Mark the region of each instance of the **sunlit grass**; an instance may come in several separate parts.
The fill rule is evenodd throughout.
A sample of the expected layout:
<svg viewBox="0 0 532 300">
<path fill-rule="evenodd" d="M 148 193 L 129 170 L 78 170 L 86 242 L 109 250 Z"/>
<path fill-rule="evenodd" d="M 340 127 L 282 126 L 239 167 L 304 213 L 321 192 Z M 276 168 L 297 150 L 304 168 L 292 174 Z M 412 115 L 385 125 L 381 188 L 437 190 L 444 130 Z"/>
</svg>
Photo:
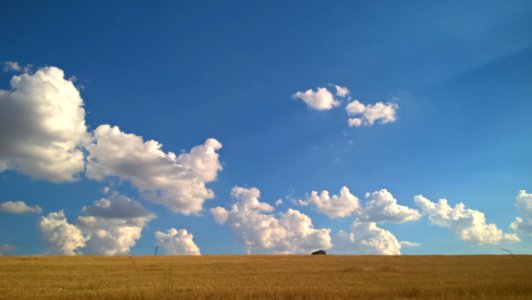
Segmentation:
<svg viewBox="0 0 532 300">
<path fill-rule="evenodd" d="M 465 299 L 532 299 L 532 256 L 507 256 L 231 256 L 171 257 L 0 257 L 0 299 L 214 299 L 219 298 L 242 299 Z"/>
</svg>

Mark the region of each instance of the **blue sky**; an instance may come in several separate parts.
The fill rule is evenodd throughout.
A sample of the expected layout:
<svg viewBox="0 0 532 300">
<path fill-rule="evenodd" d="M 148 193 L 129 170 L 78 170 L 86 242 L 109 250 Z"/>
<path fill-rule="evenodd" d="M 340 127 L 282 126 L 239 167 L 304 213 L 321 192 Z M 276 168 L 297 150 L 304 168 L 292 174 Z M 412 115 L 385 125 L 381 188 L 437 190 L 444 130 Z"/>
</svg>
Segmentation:
<svg viewBox="0 0 532 300">
<path fill-rule="evenodd" d="M 501 247 L 517 253 L 530 253 L 532 224 L 532 161 L 529 157 L 532 146 L 530 116 L 532 109 L 532 4 L 526 1 L 448 1 L 439 3 L 422 1 L 334 1 L 275 2 L 216 1 L 143 3 L 134 1 L 109 3 L 76 3 L 57 1 L 45 3 L 5 1 L 0 4 L 0 59 L 4 72 L 0 72 L 0 126 L 0 203 L 22 201 L 29 207 L 40 206 L 40 211 L 29 212 L 14 204 L 4 205 L 0 214 L 0 243 L 7 254 L 151 254 L 157 244 L 169 254 L 303 253 L 325 247 L 332 253 L 411 254 L 500 253 Z M 34 169 L 51 161 L 31 154 L 31 146 L 54 147 L 53 139 L 64 135 L 46 131 L 31 113 L 47 98 L 45 91 L 60 100 L 64 92 L 80 103 L 67 106 L 84 110 L 72 123 L 85 125 L 85 129 L 68 135 L 71 150 L 80 154 L 74 180 L 57 180 Z M 55 77 L 58 85 L 72 88 L 46 90 L 39 80 Z M 66 128 L 61 114 L 52 109 L 48 120 Z M 356 100 L 366 109 L 349 115 L 345 108 Z M 311 98 L 323 104 L 332 99 L 335 104 L 320 110 L 305 101 Z M 151 153 L 144 143 L 153 139 L 164 146 Z M 118 239 L 120 230 L 128 232 L 126 245 L 109 242 Z M 344 185 L 354 197 L 333 198 Z M 184 197 L 184 191 L 201 194 L 210 189 L 211 196 Z M 116 138 L 113 152 L 102 145 L 112 136 Z M 350 117 L 369 122 L 359 126 L 348 126 Z M 446 198 L 450 206 L 422 206 Z M 24 97 L 32 98 L 27 107 L 15 110 Z M 24 79 L 18 88 L 9 84 L 14 76 Z M 312 196 L 311 191 L 328 191 L 331 197 Z M 190 155 L 173 163 L 170 153 Z M 26 85 L 36 92 L 17 97 Z M 222 148 L 206 143 L 207 138 L 217 139 Z M 153 153 L 164 156 L 162 160 L 144 159 Z M 334 85 L 350 90 L 342 97 Z M 114 133 L 99 125 L 119 126 Z M 48 215 L 63 210 L 65 217 Z M 331 217 L 330 210 L 337 210 L 341 216 Z M 108 241 L 96 233 L 107 232 Z M 379 101 L 388 112 L 377 109 Z M 35 136 L 48 138 L 35 143 Z M 56 164 L 66 164 L 54 155 Z M 124 157 L 112 156 L 123 150 Z M 466 208 L 454 207 L 461 202 Z"/>
</svg>

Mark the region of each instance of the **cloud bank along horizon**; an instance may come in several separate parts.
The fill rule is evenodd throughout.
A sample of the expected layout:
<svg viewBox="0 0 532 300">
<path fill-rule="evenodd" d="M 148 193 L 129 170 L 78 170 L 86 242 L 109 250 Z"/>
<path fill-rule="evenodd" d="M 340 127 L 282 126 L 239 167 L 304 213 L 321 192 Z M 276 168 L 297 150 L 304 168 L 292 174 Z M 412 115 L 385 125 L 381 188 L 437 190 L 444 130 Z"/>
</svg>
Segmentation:
<svg viewBox="0 0 532 300">
<path fill-rule="evenodd" d="M 42 67 L 33 72 L 30 66 L 22 66 L 15 62 L 5 62 L 4 71 L 17 73 L 10 81 L 11 88 L 0 92 L 0 172 L 12 170 L 22 175 L 56 184 L 66 184 L 87 179 L 106 184 L 110 182 L 127 183 L 137 190 L 142 200 L 164 207 L 181 218 L 203 215 L 206 201 L 214 199 L 216 194 L 208 185 L 216 181 L 223 169 L 219 154 L 223 144 L 213 137 L 207 138 L 205 142 L 179 154 L 163 150 L 163 145 L 155 140 L 144 140 L 141 136 L 123 131 L 116 125 L 102 124 L 90 131 L 85 121 L 84 101 L 72 78 L 65 78 L 64 71 L 57 67 Z M 312 191 L 305 197 L 292 201 L 293 207 L 277 213 L 274 206 L 260 200 L 260 188 L 241 187 L 235 182 L 231 192 L 233 203 L 228 206 L 219 205 L 209 210 L 209 215 L 221 226 L 228 226 L 248 253 L 304 254 L 321 248 L 337 253 L 401 255 L 401 248 L 420 246 L 416 241 L 401 241 L 389 230 L 382 228 L 383 224 L 399 224 L 418 221 L 425 216 L 430 224 L 451 230 L 459 239 L 472 245 L 511 243 L 520 242 L 519 234 L 532 234 L 532 197 L 523 189 L 516 198 L 516 206 L 520 214 L 510 226 L 513 233 L 505 232 L 486 220 L 485 214 L 459 203 L 452 207 L 445 198 L 436 203 L 420 195 L 413 198 L 418 209 L 402 205 L 386 188 L 366 193 L 363 202 L 344 185 L 336 196 L 325 189 L 320 192 Z M 83 208 L 73 224 L 69 222 L 63 210 L 49 212 L 39 218 L 38 225 L 45 247 L 45 254 L 74 255 L 129 255 L 148 224 L 158 217 L 139 202 L 114 189 L 105 188 L 102 198 Z M 291 98 L 301 101 L 310 109 L 325 112 L 345 105 L 348 127 L 370 127 L 378 124 L 387 125 L 396 122 L 399 108 L 398 99 L 383 103 L 365 104 L 353 98 L 349 88 L 334 84 L 295 92 Z M 201 255 L 201 249 L 194 241 L 194 235 L 187 230 L 172 227 L 154 232 L 154 241 L 169 255 Z M 312 218 L 294 207 L 309 207 L 333 220 L 349 218 L 351 225 L 349 229 L 337 231 L 335 236 L 331 227 L 315 227 Z M 45 204 L 31 206 L 20 200 L 6 199 L 0 206 L 0 212 L 14 214 L 40 214 L 47 209 Z M 14 245 L 1 245 L 0 254 L 7 254 L 16 250 Z M 277 199 L 276 206 L 287 205 Z"/>
</svg>

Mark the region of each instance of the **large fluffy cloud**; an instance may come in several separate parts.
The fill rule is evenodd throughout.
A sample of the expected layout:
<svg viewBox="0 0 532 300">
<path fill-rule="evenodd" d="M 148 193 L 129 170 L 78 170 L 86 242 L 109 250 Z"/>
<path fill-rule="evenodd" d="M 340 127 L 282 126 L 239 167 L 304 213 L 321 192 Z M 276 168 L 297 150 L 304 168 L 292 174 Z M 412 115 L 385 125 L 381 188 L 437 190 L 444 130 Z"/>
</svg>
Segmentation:
<svg viewBox="0 0 532 300">
<path fill-rule="evenodd" d="M 351 226 L 351 232 L 339 231 L 338 234 L 338 239 L 335 246 L 335 249 L 340 252 L 345 252 L 357 254 L 384 255 L 399 255 L 402 243 L 398 241 L 396 237 L 390 232 L 377 226 L 375 222 L 361 222 L 355 221 Z"/>
<path fill-rule="evenodd" d="M 69 223 L 66 218 L 63 211 L 56 212 L 52 212 L 45 216 L 41 217 L 39 224 L 39 226 L 48 254 L 69 255 L 74 255 L 79 253 L 79 249 L 85 247 L 85 243 L 86 239 L 79 228 Z"/>
<path fill-rule="evenodd" d="M 116 177 L 130 182 L 142 192 L 144 198 L 154 202 L 168 207 L 175 212 L 180 212 L 186 215 L 198 213 L 202 210 L 204 201 L 214 197 L 213 191 L 207 188 L 206 184 L 215 180 L 218 173 L 222 168 L 217 151 L 222 147 L 221 143 L 214 139 L 207 139 L 205 143 L 195 147 L 189 153 L 183 153 L 178 156 L 171 152 L 161 151 L 162 145 L 154 140 L 145 141 L 139 136 L 122 132 L 118 127 L 112 127 L 108 125 L 100 125 L 94 132 L 93 143 L 87 146 L 88 153 L 87 177 L 97 180 L 102 180 L 107 177 Z"/>
<path fill-rule="evenodd" d="M 326 88 L 317 87 L 316 91 L 309 89 L 303 93 L 299 91 L 292 95 L 292 98 L 296 100 L 298 99 L 304 102 L 309 107 L 316 110 L 329 110 L 340 105 L 340 101 L 335 98 L 332 92 L 331 92 Z M 338 95 L 346 91 L 343 90 L 337 90 Z"/>
<path fill-rule="evenodd" d="M 386 222 L 405 223 L 403 222 L 415 221 L 421 217 L 420 213 L 416 210 L 403 205 L 399 205 L 391 193 L 385 189 L 381 189 L 372 193 L 366 193 L 366 203 L 363 210 L 360 211 L 359 215 L 361 219 L 379 223 Z"/>
<path fill-rule="evenodd" d="M 102 180 L 107 177 L 115 177 L 125 181 L 129 181 L 140 190 L 145 198 L 187 215 L 198 213 L 202 210 L 204 200 L 214 198 L 214 192 L 205 186 L 216 179 L 218 172 L 222 169 L 217 152 L 222 146 L 216 139 L 207 139 L 205 143 L 195 147 L 188 153 L 177 155 L 171 152 L 163 152 L 161 143 L 151 140 L 146 142 L 139 136 L 122 132 L 119 128 L 106 125 L 99 126 L 92 134 L 88 134 L 85 122 L 84 102 L 72 81 L 64 78 L 64 71 L 55 67 L 45 67 L 31 74 L 14 62 L 8 62 L 3 65 L 11 70 L 27 72 L 21 75 L 13 76 L 10 90 L 0 90 L 0 172 L 11 169 L 30 176 L 56 182 L 74 181 L 85 168 L 84 149 L 88 152 L 87 177 L 97 180 Z"/>
<path fill-rule="evenodd" d="M 259 201 L 260 191 L 256 188 L 250 188 L 234 187 L 231 194 L 235 200 L 230 210 L 218 207 L 211 210 L 214 217 L 217 222 L 222 223 L 227 222 L 232 229 L 238 236 L 240 240 L 247 248 L 249 253 L 254 252 L 295 253 L 307 253 L 313 250 L 320 249 L 327 249 L 331 247 L 330 229 L 315 229 L 310 218 L 296 210 L 289 209 L 284 213 L 280 213 L 278 217 L 272 214 L 274 209 L 271 205 Z"/>
<path fill-rule="evenodd" d="M 524 232 L 522 233 L 532 234 L 532 194 L 528 194 L 526 190 L 520 190 L 516 198 L 516 206 L 522 217 L 517 217 L 515 221 L 511 224 L 511 228 L 517 231 Z"/>
<path fill-rule="evenodd" d="M 145 209 L 139 202 L 114 193 L 111 197 L 98 200 L 91 206 L 83 208 L 83 215 L 77 218 L 77 226 L 86 238 L 86 246 L 83 250 L 84 254 L 105 255 L 126 255 L 141 236 L 142 231 L 146 224 L 155 217 L 154 214 Z"/>
<path fill-rule="evenodd" d="M 103 255 L 126 255 L 141 236 L 141 232 L 148 222 L 154 218 L 154 214 L 148 211 L 138 202 L 121 195 L 114 193 L 109 197 L 95 201 L 93 205 L 83 208 L 83 215 L 78 217 L 75 225 L 68 223 L 63 211 L 53 212 L 41 218 L 39 226 L 49 254 L 58 254 L 71 255 L 80 254 Z"/>
<path fill-rule="evenodd" d="M 305 206 L 311 204 L 315 205 L 318 210 L 331 218 L 345 217 L 353 214 L 360 209 L 359 200 L 356 196 L 352 195 L 347 187 L 343 186 L 340 190 L 339 195 L 334 195 L 330 196 L 329 192 L 326 190 L 324 190 L 319 193 L 316 191 L 312 191 L 310 197 L 307 199 L 298 201 L 299 204 Z"/>
<path fill-rule="evenodd" d="M 8 201 L 0 203 L 0 212 L 3 212 L 19 214 L 26 214 L 37 213 L 37 214 L 42 212 L 42 208 L 41 207 L 37 205 L 33 206 L 28 206 L 25 202 L 21 201 Z"/>
<path fill-rule="evenodd" d="M 454 231 L 460 239 L 472 244 L 498 244 L 504 242 L 514 242 L 519 241 L 518 235 L 505 233 L 494 224 L 487 224 L 484 213 L 479 211 L 467 208 L 463 203 L 459 203 L 452 208 L 446 199 L 441 199 L 436 203 L 420 195 L 414 197 L 416 203 L 427 216 L 430 222 L 437 226 L 450 229 Z"/>
<path fill-rule="evenodd" d="M 396 103 L 386 103 L 378 102 L 374 104 L 370 104 L 366 105 L 357 100 L 354 100 L 346 106 L 346 110 L 349 117 L 348 124 L 351 127 L 367 126 L 371 126 L 377 123 L 385 124 L 397 121 L 396 120 L 396 112 L 399 107 Z"/>
<path fill-rule="evenodd" d="M 161 231 L 156 231 L 155 235 L 158 245 L 162 247 L 167 255 L 201 255 L 200 250 L 198 246 L 194 243 L 193 239 L 193 235 L 185 229 L 181 229 L 169 228 L 166 233 Z"/>
<path fill-rule="evenodd" d="M 80 147 L 86 139 L 85 112 L 83 108 L 83 100 L 72 81 L 64 78 L 64 73 L 61 69 L 54 67 L 44 67 L 33 73 L 27 73 L 11 78 L 11 90 L 0 90 L 0 166 L 0 171 L 11 169 L 30 176 L 55 182 L 74 181 L 76 177 L 84 168 L 84 158 Z"/>
</svg>

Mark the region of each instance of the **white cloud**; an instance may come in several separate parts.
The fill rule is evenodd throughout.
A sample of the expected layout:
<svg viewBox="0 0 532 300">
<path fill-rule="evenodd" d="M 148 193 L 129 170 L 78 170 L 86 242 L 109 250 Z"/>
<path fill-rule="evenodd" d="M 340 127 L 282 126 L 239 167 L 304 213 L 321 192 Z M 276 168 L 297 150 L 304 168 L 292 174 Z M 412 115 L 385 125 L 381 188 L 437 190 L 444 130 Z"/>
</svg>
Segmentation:
<svg viewBox="0 0 532 300">
<path fill-rule="evenodd" d="M 166 255 L 201 255 L 200 250 L 198 246 L 194 243 L 193 239 L 193 235 L 189 233 L 186 229 L 182 229 L 178 230 L 174 228 L 169 228 L 166 233 L 159 231 L 156 232 L 155 235 L 158 245 L 164 248 Z"/>
<path fill-rule="evenodd" d="M 340 105 L 340 101 L 334 98 L 333 94 L 326 88 L 317 87 L 316 91 L 309 89 L 303 93 L 299 91 L 292 95 L 292 99 L 299 99 L 306 103 L 308 107 L 317 110 L 329 110 Z"/>
<path fill-rule="evenodd" d="M 18 62 L 12 61 L 4 61 L 6 62 L 2 62 L 3 66 L 3 71 L 6 72 L 18 72 L 22 70 L 23 69 L 19 64 Z"/>
<path fill-rule="evenodd" d="M 303 206 L 313 204 L 319 212 L 326 214 L 329 218 L 341 218 L 353 215 L 364 221 L 377 223 L 388 222 L 402 223 L 419 219 L 420 215 L 418 211 L 398 204 L 396 200 L 391 193 L 384 189 L 370 193 L 366 193 L 366 202 L 364 206 L 360 205 L 359 200 L 355 195 L 351 194 L 348 188 L 344 186 L 341 189 L 339 195 L 330 195 L 328 191 L 324 190 L 320 193 L 313 191 L 308 199 L 304 200 L 298 200 L 297 204 Z"/>
<path fill-rule="evenodd" d="M 37 214 L 42 212 L 42 208 L 41 207 L 37 205 L 33 206 L 28 206 L 25 202 L 21 201 L 9 201 L 1 203 L 0 204 L 0 212 L 3 212 L 19 214 L 28 214 L 35 213 Z"/>
<path fill-rule="evenodd" d="M 86 246 L 83 250 L 84 254 L 101 255 L 125 255 L 129 254 L 130 248 L 134 246 L 141 235 L 143 229 L 149 221 L 153 219 L 155 215 L 147 210 L 138 202 L 121 195 L 114 193 L 111 197 L 98 200 L 91 206 L 83 208 L 83 216 L 78 217 L 76 224 L 86 238 Z"/>
<path fill-rule="evenodd" d="M 528 194 L 526 190 L 520 190 L 516 198 L 516 206 L 522 217 L 516 217 L 516 220 L 511 224 L 511 228 L 517 231 L 523 232 L 525 233 L 532 234 L 532 194 Z"/>
<path fill-rule="evenodd" d="M 53 254 L 74 255 L 79 254 L 102 255 L 126 255 L 141 236 L 141 232 L 148 222 L 156 216 L 147 210 L 138 202 L 113 192 L 111 197 L 95 201 L 93 205 L 83 208 L 83 215 L 78 217 L 75 225 L 68 223 L 63 211 L 53 212 L 41 218 L 39 225 L 48 253 Z"/>
<path fill-rule="evenodd" d="M 351 117 L 348 121 L 348 125 L 351 127 L 367 126 L 371 126 L 377 123 L 385 124 L 387 123 L 391 123 L 396 121 L 396 112 L 399 107 L 396 103 L 385 103 L 379 102 L 372 104 L 365 105 L 357 100 L 350 102 L 346 107 L 347 114 Z"/>
<path fill-rule="evenodd" d="M 397 204 L 397 201 L 390 192 L 384 189 L 371 193 L 366 193 L 366 204 L 359 214 L 360 218 L 367 221 L 371 221 L 379 223 L 384 222 L 390 222 L 401 223 L 418 220 L 421 216 L 417 210 Z"/>
<path fill-rule="evenodd" d="M 155 203 L 169 207 L 173 211 L 187 215 L 199 213 L 203 208 L 204 201 L 214 197 L 214 192 L 206 187 L 207 183 L 216 180 L 218 173 L 222 168 L 217 151 L 223 146 L 215 139 L 207 139 L 205 143 L 195 147 L 189 153 L 183 153 L 178 156 L 171 152 L 161 151 L 162 145 L 155 140 L 145 141 L 139 136 L 122 132 L 118 127 L 112 127 L 108 125 L 100 125 L 94 132 L 94 141 L 86 147 L 89 153 L 87 167 L 87 176 L 92 179 L 101 180 L 107 177 L 114 177 L 131 182 L 138 189 L 142 192 L 143 197 Z"/>
<path fill-rule="evenodd" d="M 54 67 L 46 67 L 40 69 L 33 74 L 27 73 L 11 77 L 11 90 L 0 90 L 0 156 L 0 171 L 12 169 L 26 175 L 55 182 L 73 181 L 77 179 L 77 174 L 84 170 L 84 157 L 80 148 L 86 138 L 85 113 L 83 106 L 83 100 L 72 82 L 64 78 L 64 73 L 61 69 Z"/>
<path fill-rule="evenodd" d="M 413 242 L 407 241 L 400 241 L 401 246 L 404 247 L 417 247 L 421 246 L 421 244 Z"/>
<path fill-rule="evenodd" d="M 85 243 L 86 239 L 79 228 L 69 223 L 66 218 L 63 211 L 59 211 L 57 212 L 52 212 L 45 216 L 41 217 L 39 224 L 40 231 L 43 237 L 48 254 L 69 255 L 74 255 L 78 253 L 78 249 L 85 247 Z"/>
<path fill-rule="evenodd" d="M 401 244 L 392 233 L 377 226 L 375 222 L 361 222 L 355 221 L 351 226 L 351 232 L 339 231 L 338 234 L 338 240 L 335 244 L 335 251 L 357 254 L 382 255 L 397 255 L 401 254 Z"/>
<path fill-rule="evenodd" d="M 216 208 L 211 208 L 210 211 L 213 216 L 214 220 L 219 224 L 221 225 L 225 223 L 226 222 L 229 215 L 229 213 L 225 208 L 221 207 L 214 207 Z"/>
<path fill-rule="evenodd" d="M 279 206 L 283 204 L 284 203 L 282 199 L 277 199 L 275 203 L 276 206 Z"/>
<path fill-rule="evenodd" d="M 312 224 L 312 220 L 307 215 L 303 214 L 296 210 L 289 209 L 284 213 L 280 213 L 278 218 L 272 214 L 274 209 L 271 205 L 259 201 L 260 191 L 256 188 L 250 188 L 234 187 L 231 194 L 235 200 L 229 211 L 219 207 L 211 210 L 215 219 L 221 223 L 226 222 L 238 236 L 240 240 L 247 248 L 249 253 L 253 252 L 294 253 L 308 253 L 317 249 L 327 249 L 331 247 L 330 229 L 315 229 Z"/>
<path fill-rule="evenodd" d="M 336 90 L 336 95 L 340 97 L 344 97 L 348 96 L 350 91 L 349 90 L 348 88 L 337 85 L 334 85 L 334 86 Z"/>
<path fill-rule="evenodd" d="M 334 195 L 330 196 L 329 192 L 325 190 L 318 194 L 316 191 L 312 191 L 310 197 L 307 199 L 298 201 L 299 204 L 304 206 L 310 204 L 315 205 L 318 210 L 326 215 L 331 218 L 336 218 L 345 217 L 351 215 L 357 211 L 360 207 L 359 203 L 359 199 L 355 196 L 351 194 L 348 188 L 344 186 L 340 190 L 339 195 Z"/>
<path fill-rule="evenodd" d="M 16 247 L 12 245 L 6 244 L 2 244 L 4 245 L 0 245 L 0 256 L 8 255 L 10 253 L 15 251 L 16 249 Z"/>
<path fill-rule="evenodd" d="M 3 66 L 2 70 L 5 72 L 22 72 L 26 73 L 31 72 L 32 66 L 32 65 L 21 66 L 18 62 L 14 61 L 3 61 L 5 62 L 0 62 L 0 65 L 4 65 Z"/>
<path fill-rule="evenodd" d="M 520 239 L 514 234 L 503 233 L 495 224 L 486 224 L 485 216 L 482 212 L 468 208 L 462 203 L 458 203 L 455 207 L 451 207 L 446 199 L 440 199 L 437 204 L 420 195 L 414 197 L 416 203 L 427 216 L 430 222 L 437 226 L 452 229 L 460 239 L 472 244 L 497 244 L 505 242 L 516 242 Z"/>
<path fill-rule="evenodd" d="M 112 189 L 108 186 L 106 186 L 102 189 L 102 193 L 104 194 L 108 194 L 111 190 Z"/>
</svg>

